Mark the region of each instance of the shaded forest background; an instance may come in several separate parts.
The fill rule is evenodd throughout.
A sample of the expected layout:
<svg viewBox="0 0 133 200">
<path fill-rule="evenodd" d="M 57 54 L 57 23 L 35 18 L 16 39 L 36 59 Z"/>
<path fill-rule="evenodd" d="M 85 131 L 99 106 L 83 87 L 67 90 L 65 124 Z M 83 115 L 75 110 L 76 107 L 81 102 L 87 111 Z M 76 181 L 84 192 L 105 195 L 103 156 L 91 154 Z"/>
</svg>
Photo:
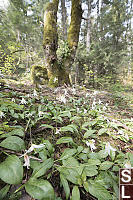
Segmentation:
<svg viewBox="0 0 133 200">
<path fill-rule="evenodd" d="M 77 84 L 77 83 L 91 87 L 98 87 L 103 88 L 111 83 L 113 83 L 121 81 L 126 84 L 127 82 L 131 84 L 132 80 L 133 60 L 133 34 L 132 1 L 128 0 L 104 0 L 100 1 L 84 0 L 82 2 L 82 11 L 83 9 L 78 48 L 74 61 L 71 67 L 70 75 L 72 84 Z M 43 22 L 45 7 L 49 1 L 45 0 L 45 1 L 40 0 L 36 1 L 10 0 L 7 7 L 5 9 L 1 8 L 0 11 L 0 66 L 1 74 L 21 80 L 29 80 L 31 72 L 32 66 L 44 66 L 43 32 L 43 28 L 44 22 Z M 57 52 L 58 60 L 67 57 L 70 53 L 66 39 L 69 25 L 70 25 L 71 1 L 60 0 L 58 12 L 58 20 L 57 24 L 58 28 L 58 47 Z M 41 76 L 39 72 L 37 76 Z"/>
</svg>

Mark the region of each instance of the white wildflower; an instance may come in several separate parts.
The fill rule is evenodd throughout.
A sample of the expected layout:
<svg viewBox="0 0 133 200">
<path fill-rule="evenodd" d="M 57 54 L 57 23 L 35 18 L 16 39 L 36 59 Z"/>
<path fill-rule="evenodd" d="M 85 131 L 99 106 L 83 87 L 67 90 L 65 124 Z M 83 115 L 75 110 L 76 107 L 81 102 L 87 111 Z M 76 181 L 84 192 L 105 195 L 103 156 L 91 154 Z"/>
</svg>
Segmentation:
<svg viewBox="0 0 133 200">
<path fill-rule="evenodd" d="M 59 80 L 58 79 L 56 76 L 53 81 L 54 81 L 54 83 Z"/>
<path fill-rule="evenodd" d="M 25 115 L 27 116 L 25 117 L 30 117 L 34 114 L 31 113 L 29 113 Z"/>
<path fill-rule="evenodd" d="M 90 146 L 91 151 L 93 152 L 94 149 L 95 151 L 96 147 L 94 143 L 95 143 L 95 140 L 91 139 L 93 140 L 86 141 L 86 144 L 89 148 Z"/>
<path fill-rule="evenodd" d="M 103 103 L 102 102 L 99 98 L 99 103 L 98 101 L 99 105 Z"/>
<path fill-rule="evenodd" d="M 41 148 L 45 146 L 45 142 L 44 144 L 37 145 L 33 144 L 31 146 L 26 152 L 26 154 L 31 152 L 35 149 Z"/>
<path fill-rule="evenodd" d="M 76 89 L 74 88 L 72 88 L 72 91 L 75 96 L 76 94 Z"/>
<path fill-rule="evenodd" d="M 23 105 L 27 104 L 27 103 L 23 97 L 20 103 L 21 104 L 25 104 Z"/>
<path fill-rule="evenodd" d="M 59 101 L 64 102 L 62 103 L 66 104 L 67 98 L 66 100 L 65 95 L 60 95 L 59 97 Z"/>
<path fill-rule="evenodd" d="M 34 90 L 33 95 L 35 97 L 39 96 L 38 95 L 36 90 Z"/>
<path fill-rule="evenodd" d="M 106 106 L 103 106 L 103 109 L 104 111 L 108 109 L 107 108 Z"/>
<path fill-rule="evenodd" d="M 87 112 L 86 108 L 85 110 L 84 108 L 84 114 L 88 113 Z"/>
<path fill-rule="evenodd" d="M 39 111 L 38 116 L 40 117 L 45 113 L 43 111 Z"/>
<path fill-rule="evenodd" d="M 28 170 L 30 166 L 30 157 L 26 154 L 24 154 L 24 160 L 25 162 L 23 166 L 26 166 Z"/>
<path fill-rule="evenodd" d="M 5 116 L 4 112 L 0 111 L 0 118 L 6 117 Z"/>
<path fill-rule="evenodd" d="M 121 129 L 120 131 L 119 129 L 118 134 L 123 135 L 124 135 L 124 133 Z"/>
<path fill-rule="evenodd" d="M 86 93 L 86 97 L 89 97 L 91 95 L 88 93 Z"/>
<path fill-rule="evenodd" d="M 126 168 L 132 168 L 130 161 L 127 161 L 124 166 Z"/>
<path fill-rule="evenodd" d="M 98 93 L 98 91 L 94 91 L 93 95 L 99 94 Z"/>
<path fill-rule="evenodd" d="M 80 110 L 77 106 L 77 114 Z"/>
<path fill-rule="evenodd" d="M 55 134 L 59 134 L 60 133 L 60 129 L 55 128 L 57 129 L 56 130 Z"/>
<path fill-rule="evenodd" d="M 111 146 L 109 142 L 107 142 L 105 148 L 105 152 L 107 152 L 109 156 L 111 153 L 111 151 L 116 151 L 116 149 Z"/>
<path fill-rule="evenodd" d="M 15 102 L 15 98 L 12 98 L 12 102 Z"/>
</svg>

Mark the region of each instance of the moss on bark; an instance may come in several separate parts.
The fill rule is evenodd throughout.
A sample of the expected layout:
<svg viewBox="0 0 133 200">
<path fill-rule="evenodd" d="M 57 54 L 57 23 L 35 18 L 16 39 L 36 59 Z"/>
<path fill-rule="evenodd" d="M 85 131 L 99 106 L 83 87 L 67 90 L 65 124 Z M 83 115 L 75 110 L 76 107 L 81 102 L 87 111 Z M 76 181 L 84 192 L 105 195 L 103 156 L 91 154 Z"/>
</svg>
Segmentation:
<svg viewBox="0 0 133 200">
<path fill-rule="evenodd" d="M 74 55 L 76 52 L 77 47 L 78 45 L 79 37 L 80 29 L 82 14 L 81 4 L 81 0 L 72 0 L 71 18 L 71 21 L 68 33 L 68 43 L 71 50 Z"/>
</svg>

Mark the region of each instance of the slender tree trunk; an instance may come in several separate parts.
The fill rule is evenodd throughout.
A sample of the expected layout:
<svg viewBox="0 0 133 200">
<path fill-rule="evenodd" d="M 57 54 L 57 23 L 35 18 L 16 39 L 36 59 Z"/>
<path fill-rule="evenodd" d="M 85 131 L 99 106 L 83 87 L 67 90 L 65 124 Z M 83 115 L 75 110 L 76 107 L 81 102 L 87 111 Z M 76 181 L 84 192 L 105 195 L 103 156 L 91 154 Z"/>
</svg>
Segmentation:
<svg viewBox="0 0 133 200">
<path fill-rule="evenodd" d="M 91 0 L 88 0 L 87 4 L 88 8 L 88 12 L 87 19 L 88 17 L 87 28 L 87 33 L 86 42 L 86 46 L 88 53 L 90 51 L 91 39 Z"/>
<path fill-rule="evenodd" d="M 61 8 L 62 22 L 62 28 L 63 28 L 62 32 L 63 40 L 67 40 L 67 14 L 65 4 L 65 0 L 61 0 Z"/>
</svg>

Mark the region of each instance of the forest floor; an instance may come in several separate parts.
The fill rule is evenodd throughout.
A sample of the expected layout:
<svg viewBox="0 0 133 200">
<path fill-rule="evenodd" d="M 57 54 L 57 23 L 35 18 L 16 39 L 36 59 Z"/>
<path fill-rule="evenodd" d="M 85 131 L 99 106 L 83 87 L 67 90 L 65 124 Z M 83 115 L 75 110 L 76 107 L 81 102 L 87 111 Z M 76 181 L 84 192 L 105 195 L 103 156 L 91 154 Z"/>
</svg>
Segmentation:
<svg viewBox="0 0 133 200">
<path fill-rule="evenodd" d="M 0 90 L 0 110 L 3 114 L 0 118 L 0 133 L 2 136 L 3 132 L 2 128 L 4 125 L 4 134 L 8 132 L 6 125 L 10 126 L 7 128 L 21 126 L 24 128 L 24 138 L 27 148 L 30 147 L 30 143 L 39 143 L 43 141 L 42 138 L 49 141 L 56 146 L 54 156 L 56 159 L 60 157 L 61 153 L 68 147 L 66 142 L 61 142 L 60 147 L 56 145 L 58 140 L 62 137 L 68 136 L 72 138 L 74 142 L 81 146 L 81 145 L 85 146 L 86 142 L 95 139 L 96 144 L 100 149 L 100 142 L 103 146 L 108 142 L 119 151 L 123 152 L 124 154 L 129 153 L 133 154 L 133 88 L 131 87 L 125 88 L 124 86 L 120 88 L 100 90 L 92 89 L 88 89 L 83 86 L 76 85 L 73 87 L 64 86 L 52 89 L 47 86 L 42 86 L 41 90 L 37 93 L 29 81 L 21 82 L 6 80 L 6 84 L 1 83 Z M 58 197 L 57 199 L 66 199 L 65 195 L 62 189 L 59 189 L 59 177 L 53 173 L 49 179 Z M 84 193 L 81 187 L 81 200 L 92 199 L 98 199 L 95 197 Z M 24 111 L 19 114 L 15 105 L 9 105 L 9 101 L 19 105 L 24 105 Z M 24 192 L 18 198 L 22 200 L 28 200 L 32 198 Z M 35 115 L 34 119 L 29 117 L 29 121 L 25 116 L 30 113 L 33 117 L 37 112 L 40 112 L 38 119 Z M 40 115 L 45 114 L 47 110 L 47 114 L 52 111 L 52 120 L 44 116 L 44 118 Z M 90 132 L 87 132 L 86 137 L 84 131 L 87 126 Z M 88 123 L 83 130 L 81 129 L 82 125 L 87 122 Z M 15 195 L 7 198 L 10 199 L 17 199 Z M 72 124 L 76 124 L 75 127 L 67 127 Z M 41 106 L 48 106 L 48 110 Z M 5 109 L 3 105 L 8 102 Z M 50 130 L 54 128 L 55 134 Z M 129 162 L 132 166 L 133 159 Z M 77 137 L 74 133 L 77 132 Z M 60 128 L 63 132 L 59 131 Z M 64 127 L 69 129 L 63 129 Z M 11 188 L 9 192 L 11 194 Z M 59 110 L 60 114 L 57 113 Z M 39 125 L 43 124 L 43 126 Z"/>
</svg>

